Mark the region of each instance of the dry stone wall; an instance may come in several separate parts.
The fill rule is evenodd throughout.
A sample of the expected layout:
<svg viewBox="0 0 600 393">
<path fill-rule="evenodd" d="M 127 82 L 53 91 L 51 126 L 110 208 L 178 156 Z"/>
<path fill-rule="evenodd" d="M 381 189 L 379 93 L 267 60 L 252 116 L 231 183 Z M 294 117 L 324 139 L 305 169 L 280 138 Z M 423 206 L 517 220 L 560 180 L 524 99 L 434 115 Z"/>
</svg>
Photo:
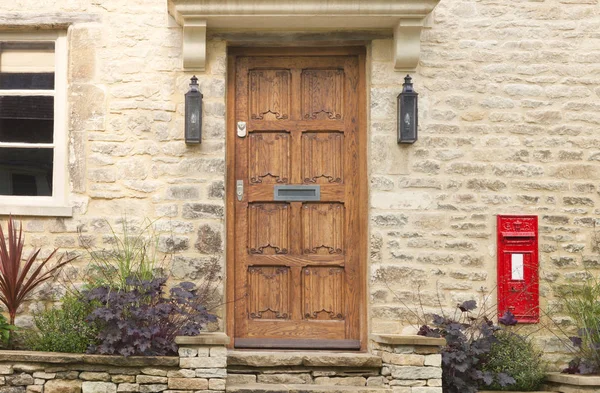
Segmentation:
<svg viewBox="0 0 600 393">
<path fill-rule="evenodd" d="M 145 393 L 224 392 L 227 374 L 226 365 L 226 349 L 221 345 L 197 345 L 180 347 L 180 357 L 129 357 L 71 354 L 8 351 L 0 351 L 0 393 Z"/>
</svg>

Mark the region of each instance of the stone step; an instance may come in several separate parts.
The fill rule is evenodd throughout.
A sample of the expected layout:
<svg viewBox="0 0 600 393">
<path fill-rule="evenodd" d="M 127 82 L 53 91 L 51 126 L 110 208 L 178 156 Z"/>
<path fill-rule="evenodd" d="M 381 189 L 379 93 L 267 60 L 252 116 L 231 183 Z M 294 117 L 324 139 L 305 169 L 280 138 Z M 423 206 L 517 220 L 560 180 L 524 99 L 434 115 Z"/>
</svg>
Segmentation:
<svg viewBox="0 0 600 393">
<path fill-rule="evenodd" d="M 336 386 L 324 385 L 281 384 L 277 385 L 273 384 L 246 384 L 244 385 L 239 385 L 227 386 L 226 392 L 235 393 L 392 393 L 391 389 L 379 387 Z"/>
<path fill-rule="evenodd" d="M 383 365 L 381 357 L 366 353 L 334 352 L 278 352 L 228 351 L 228 366 L 239 366 L 263 368 L 274 367 L 298 367 L 300 366 L 313 368 L 318 367 L 336 368 L 340 367 L 355 368 L 379 368 Z"/>
</svg>

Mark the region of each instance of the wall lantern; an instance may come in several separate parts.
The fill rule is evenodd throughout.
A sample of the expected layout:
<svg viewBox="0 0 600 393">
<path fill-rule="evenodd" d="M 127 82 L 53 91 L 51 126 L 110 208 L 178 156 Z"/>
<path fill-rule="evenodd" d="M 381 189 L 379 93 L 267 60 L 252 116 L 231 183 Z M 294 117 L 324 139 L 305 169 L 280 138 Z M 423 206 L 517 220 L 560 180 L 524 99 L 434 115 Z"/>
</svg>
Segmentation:
<svg viewBox="0 0 600 393">
<path fill-rule="evenodd" d="M 195 75 L 191 78 L 190 89 L 185 95 L 185 144 L 197 144 L 201 143 L 202 127 L 202 102 L 203 96 L 199 90 L 198 79 Z"/>
<path fill-rule="evenodd" d="M 418 118 L 418 93 L 415 92 L 413 88 L 412 78 L 408 75 L 404 78 L 405 80 L 402 91 L 398 96 L 398 130 L 398 143 L 405 143 L 412 144 L 417 140 Z"/>
</svg>

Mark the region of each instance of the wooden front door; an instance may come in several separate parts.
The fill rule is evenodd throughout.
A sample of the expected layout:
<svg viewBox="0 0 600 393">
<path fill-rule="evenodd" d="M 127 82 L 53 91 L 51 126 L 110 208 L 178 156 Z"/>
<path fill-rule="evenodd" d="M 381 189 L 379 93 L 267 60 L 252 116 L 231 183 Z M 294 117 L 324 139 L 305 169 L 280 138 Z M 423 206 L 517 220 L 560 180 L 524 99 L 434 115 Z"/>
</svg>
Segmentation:
<svg viewBox="0 0 600 393">
<path fill-rule="evenodd" d="M 229 121 L 229 230 L 229 274 L 230 292 L 234 347 L 269 348 L 361 349 L 365 307 L 364 261 L 367 235 L 364 214 L 366 178 L 364 164 L 365 140 L 363 123 L 364 89 L 364 49 L 340 49 L 259 51 L 246 49 L 233 50 L 230 54 Z M 303 187 L 285 189 L 290 185 Z"/>
</svg>

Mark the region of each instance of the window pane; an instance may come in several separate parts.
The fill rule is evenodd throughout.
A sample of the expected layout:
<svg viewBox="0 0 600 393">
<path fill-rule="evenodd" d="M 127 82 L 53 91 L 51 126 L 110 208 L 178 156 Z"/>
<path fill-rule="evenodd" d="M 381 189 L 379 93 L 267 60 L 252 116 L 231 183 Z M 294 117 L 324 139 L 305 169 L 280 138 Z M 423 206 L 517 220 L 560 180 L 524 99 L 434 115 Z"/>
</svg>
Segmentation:
<svg viewBox="0 0 600 393">
<path fill-rule="evenodd" d="M 55 62 L 54 47 L 54 43 L 41 42 L 0 42 L 0 89 L 54 89 L 54 66 Z"/>
<path fill-rule="evenodd" d="M 53 143 L 54 98 L 46 96 L 0 96 L 0 142 L 44 143 Z"/>
<path fill-rule="evenodd" d="M 48 196 L 52 196 L 53 153 L 53 149 L 24 149 L 0 148 L 0 195 Z"/>
<path fill-rule="evenodd" d="M 15 89 L 27 89 L 50 90 L 54 89 L 54 73 L 0 73 L 0 89 L 4 89 L 8 90 Z"/>
</svg>

